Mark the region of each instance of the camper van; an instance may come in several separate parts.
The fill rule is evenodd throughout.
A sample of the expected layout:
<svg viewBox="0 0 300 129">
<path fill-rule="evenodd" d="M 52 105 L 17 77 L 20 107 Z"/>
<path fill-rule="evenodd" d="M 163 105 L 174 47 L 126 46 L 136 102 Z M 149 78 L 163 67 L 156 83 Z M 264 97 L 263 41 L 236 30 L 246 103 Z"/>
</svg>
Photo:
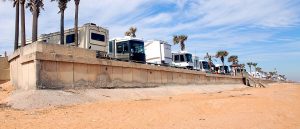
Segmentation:
<svg viewBox="0 0 300 129">
<path fill-rule="evenodd" d="M 171 45 L 164 41 L 158 40 L 149 40 L 145 42 L 145 46 L 146 62 L 149 63 L 164 65 L 170 65 L 172 62 L 172 58 Z"/>
<path fill-rule="evenodd" d="M 178 52 L 172 53 L 172 60 L 173 58 L 172 64 L 173 66 L 183 68 L 193 69 L 194 66 L 192 58 L 192 54 L 184 51 L 182 51 Z"/>
<path fill-rule="evenodd" d="M 78 43 L 80 48 L 84 48 L 99 51 L 105 53 L 107 53 L 107 46 L 108 42 L 109 32 L 107 29 L 100 27 L 93 23 L 89 23 L 85 24 L 83 26 L 78 28 Z M 46 43 L 49 43 L 60 44 L 60 32 L 56 32 L 54 33 L 46 34 L 42 34 L 38 39 L 38 41 L 42 41 Z M 64 31 L 64 39 L 65 45 L 69 45 L 74 46 L 75 44 L 75 34 L 74 29 L 69 29 Z M 30 42 L 32 41 L 28 41 L 26 42 Z"/>
<path fill-rule="evenodd" d="M 127 36 L 123 38 L 115 38 L 109 41 L 108 50 L 108 56 L 115 59 L 127 61 L 133 61 L 143 63 L 145 63 L 146 59 L 145 61 L 144 41 L 143 40 L 136 38 L 134 38 Z"/>
</svg>

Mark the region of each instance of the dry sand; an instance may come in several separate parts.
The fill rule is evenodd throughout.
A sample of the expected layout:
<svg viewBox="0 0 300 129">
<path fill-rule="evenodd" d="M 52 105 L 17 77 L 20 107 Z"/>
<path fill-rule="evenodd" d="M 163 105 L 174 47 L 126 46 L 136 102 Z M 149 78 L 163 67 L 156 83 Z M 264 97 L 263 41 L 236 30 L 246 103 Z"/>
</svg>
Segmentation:
<svg viewBox="0 0 300 129">
<path fill-rule="evenodd" d="M 151 93 L 148 92 L 148 98 L 138 99 L 118 99 L 110 100 L 108 99 L 79 104 L 71 106 L 65 106 L 26 110 L 18 110 L 3 106 L 0 109 L 0 128 L 90 128 L 126 128 L 130 129 L 160 128 L 178 128 L 182 129 L 201 128 L 221 128 L 238 129 L 242 128 L 275 129 L 300 129 L 300 85 L 292 84 L 276 84 L 265 88 L 240 88 L 229 91 L 217 92 L 218 93 L 192 92 L 186 91 L 185 93 L 161 96 L 151 97 Z M 0 90 L 1 95 L 8 96 L 9 92 Z M 3 103 L 4 97 L 1 97 Z"/>
</svg>

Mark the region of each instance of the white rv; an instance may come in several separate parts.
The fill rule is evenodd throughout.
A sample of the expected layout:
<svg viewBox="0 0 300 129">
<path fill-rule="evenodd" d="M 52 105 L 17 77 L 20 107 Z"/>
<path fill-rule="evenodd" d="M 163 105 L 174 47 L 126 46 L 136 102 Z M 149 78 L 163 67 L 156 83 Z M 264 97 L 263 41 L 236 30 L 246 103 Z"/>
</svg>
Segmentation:
<svg viewBox="0 0 300 129">
<path fill-rule="evenodd" d="M 173 58 L 172 65 L 174 65 L 176 67 L 186 68 L 191 69 L 193 69 L 194 66 L 192 58 L 192 54 L 184 51 L 179 51 L 181 52 L 172 53 L 172 60 Z"/>
<path fill-rule="evenodd" d="M 228 66 L 226 65 L 225 64 L 223 69 L 223 65 L 221 64 L 216 64 L 215 67 L 215 71 L 220 74 L 225 74 L 229 74 L 230 72 L 230 70 Z M 224 73 L 224 69 L 225 67 L 225 73 Z"/>
<path fill-rule="evenodd" d="M 198 56 L 193 56 L 193 65 L 194 63 L 193 69 L 196 70 L 204 72 L 209 72 L 210 71 L 209 68 L 210 70 L 208 62 L 204 60 L 200 60 Z"/>
<path fill-rule="evenodd" d="M 172 58 L 171 45 L 164 41 L 156 40 L 147 40 L 149 41 L 145 42 L 145 47 L 146 61 L 147 63 L 160 64 L 170 65 L 172 62 Z"/>
<path fill-rule="evenodd" d="M 109 41 L 108 50 L 108 56 L 112 58 L 127 61 L 134 61 L 138 62 L 145 63 L 145 55 L 144 46 L 144 42 L 142 39 L 134 38 L 127 36 L 126 36 L 122 38 L 116 38 L 112 39 Z"/>
<path fill-rule="evenodd" d="M 105 53 L 107 53 L 107 47 L 109 35 L 109 31 L 107 29 L 100 27 L 93 23 L 89 23 L 85 24 L 81 27 L 78 28 L 78 41 L 79 47 L 94 50 L 99 51 Z M 54 33 L 46 34 L 42 34 L 38 39 L 38 41 L 42 41 L 48 43 L 60 44 L 60 32 L 56 32 Z M 65 45 L 70 45 L 74 46 L 75 44 L 75 34 L 74 29 L 67 29 L 69 30 L 65 30 L 64 35 Z M 30 42 L 32 41 L 27 41 Z"/>
</svg>

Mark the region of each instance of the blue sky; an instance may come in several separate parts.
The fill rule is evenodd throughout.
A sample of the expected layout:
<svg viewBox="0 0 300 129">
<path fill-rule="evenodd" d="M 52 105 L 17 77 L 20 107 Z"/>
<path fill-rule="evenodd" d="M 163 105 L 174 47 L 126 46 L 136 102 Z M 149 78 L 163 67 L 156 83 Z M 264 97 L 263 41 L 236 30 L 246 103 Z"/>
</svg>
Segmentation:
<svg viewBox="0 0 300 129">
<path fill-rule="evenodd" d="M 208 52 L 212 54 L 219 50 L 225 50 L 229 51 L 230 55 L 238 55 L 240 61 L 245 63 L 250 61 L 255 62 L 266 71 L 272 71 L 275 67 L 280 74 L 285 74 L 290 79 L 300 81 L 299 73 L 300 59 L 300 0 L 199 0 L 81 0 L 79 21 L 80 25 L 91 22 L 110 29 L 110 37 L 121 37 L 130 26 L 136 26 L 138 29 L 137 36 L 146 40 L 151 39 L 160 39 L 172 43 L 172 35 L 179 34 L 187 34 L 189 37 L 186 43 L 187 50 L 202 57 Z M 7 51 L 12 52 L 14 35 L 14 10 L 11 2 L 0 2 L 0 53 Z M 45 2 L 45 9 L 41 14 L 39 21 L 39 34 L 54 32 L 59 30 L 59 17 L 57 3 L 49 1 Z M 66 11 L 65 22 L 66 28 L 73 28 L 74 2 L 71 1 Z M 28 9 L 26 15 L 27 33 L 27 37 L 31 37 L 31 15 Z M 173 46 L 173 50 L 178 50 L 179 46 Z"/>
</svg>

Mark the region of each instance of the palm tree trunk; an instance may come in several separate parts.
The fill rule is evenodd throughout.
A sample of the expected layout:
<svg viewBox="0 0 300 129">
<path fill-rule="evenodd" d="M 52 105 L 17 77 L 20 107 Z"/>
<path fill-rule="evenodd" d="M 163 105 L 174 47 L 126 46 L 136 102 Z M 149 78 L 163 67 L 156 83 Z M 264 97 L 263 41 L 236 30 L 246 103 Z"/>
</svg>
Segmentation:
<svg viewBox="0 0 300 129">
<path fill-rule="evenodd" d="M 64 10 L 61 10 L 61 19 L 60 23 L 61 21 L 60 30 L 60 44 L 63 45 L 64 45 Z"/>
<path fill-rule="evenodd" d="M 37 40 L 38 33 L 37 35 L 38 31 L 38 15 L 36 9 L 34 12 L 33 10 L 33 15 L 32 30 L 32 42 L 36 42 Z"/>
<path fill-rule="evenodd" d="M 78 4 L 76 4 L 76 5 L 75 9 L 76 7 L 75 12 L 75 28 L 74 26 L 75 30 L 74 28 L 75 34 L 75 46 L 78 47 L 78 12 L 79 8 L 78 10 Z"/>
<path fill-rule="evenodd" d="M 15 6 L 16 10 L 15 25 L 15 37 L 14 46 L 14 50 L 17 50 L 18 49 L 19 37 L 19 0 L 16 4 L 16 8 Z"/>
<path fill-rule="evenodd" d="M 25 45 L 26 39 L 25 24 L 25 0 L 21 0 L 21 47 L 24 47 L 26 44 Z"/>
</svg>

